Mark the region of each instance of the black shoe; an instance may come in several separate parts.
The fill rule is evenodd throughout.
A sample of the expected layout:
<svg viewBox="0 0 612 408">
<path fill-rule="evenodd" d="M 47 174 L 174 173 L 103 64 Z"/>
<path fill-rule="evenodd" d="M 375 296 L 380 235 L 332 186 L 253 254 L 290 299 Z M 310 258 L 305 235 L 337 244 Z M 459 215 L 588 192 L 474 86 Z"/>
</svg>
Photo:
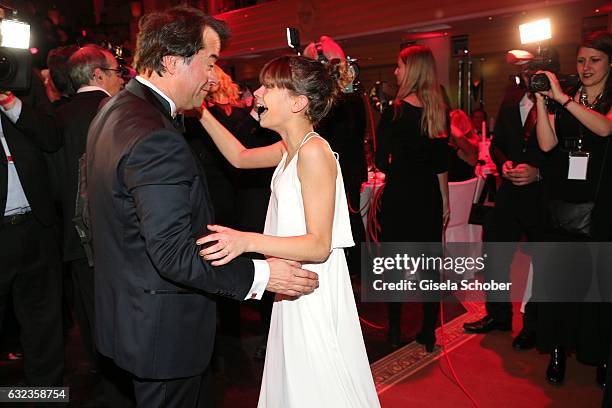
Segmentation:
<svg viewBox="0 0 612 408">
<path fill-rule="evenodd" d="M 493 330 L 508 331 L 512 331 L 512 326 L 511 322 L 504 322 L 496 320 L 488 315 L 481 319 L 473 322 L 464 323 L 463 328 L 468 333 L 487 333 Z"/>
<path fill-rule="evenodd" d="M 536 339 L 536 335 L 534 331 L 527 329 L 523 327 L 523 328 L 515 339 L 513 340 L 512 345 L 513 349 L 518 350 L 526 350 L 531 349 L 535 347 Z"/>
<path fill-rule="evenodd" d="M 22 360 L 23 358 L 23 353 L 15 351 L 16 352 L 8 352 L 7 354 L 7 358 L 9 361 L 13 361 Z"/>
<path fill-rule="evenodd" d="M 391 332 L 388 335 L 387 341 L 392 349 L 392 350 L 396 350 L 408 344 L 406 341 L 401 340 L 401 337 L 399 333 Z"/>
<path fill-rule="evenodd" d="M 546 371 L 546 377 L 548 382 L 553 385 L 561 385 L 564 379 L 565 374 L 566 362 L 566 356 L 565 351 L 561 348 L 554 348 L 551 353 L 550 361 Z"/>
<path fill-rule="evenodd" d="M 606 387 L 607 371 L 607 364 L 603 364 L 596 367 L 596 380 L 599 385 L 604 388 Z"/>
<path fill-rule="evenodd" d="M 434 351 L 434 347 L 436 342 L 435 334 L 431 334 L 427 335 L 422 332 L 421 332 L 417 334 L 415 341 L 419 344 L 423 345 L 428 353 L 432 353 Z"/>
</svg>

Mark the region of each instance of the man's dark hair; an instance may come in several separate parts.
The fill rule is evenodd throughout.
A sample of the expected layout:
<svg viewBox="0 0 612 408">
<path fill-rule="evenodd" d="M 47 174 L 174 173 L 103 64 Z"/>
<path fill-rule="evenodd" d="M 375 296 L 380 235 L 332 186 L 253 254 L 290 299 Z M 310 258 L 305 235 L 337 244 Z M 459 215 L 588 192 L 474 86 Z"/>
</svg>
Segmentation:
<svg viewBox="0 0 612 408">
<path fill-rule="evenodd" d="M 73 95 L 76 91 L 70 79 L 70 67 L 68 62 L 73 53 L 78 50 L 78 46 L 74 45 L 70 45 L 68 46 L 59 47 L 49 51 L 47 58 L 47 64 L 52 81 L 58 91 L 63 95 Z"/>
<path fill-rule="evenodd" d="M 195 8 L 184 6 L 178 6 L 159 12 L 152 12 L 145 15 L 139 22 L 139 30 L 134 61 L 137 72 L 147 74 L 154 72 L 161 76 L 165 70 L 162 62 L 163 56 L 178 56 L 183 58 L 188 65 L 194 55 L 204 48 L 202 36 L 205 28 L 209 27 L 217 33 L 223 42 L 229 38 L 229 31 L 225 23 L 210 16 Z"/>
</svg>

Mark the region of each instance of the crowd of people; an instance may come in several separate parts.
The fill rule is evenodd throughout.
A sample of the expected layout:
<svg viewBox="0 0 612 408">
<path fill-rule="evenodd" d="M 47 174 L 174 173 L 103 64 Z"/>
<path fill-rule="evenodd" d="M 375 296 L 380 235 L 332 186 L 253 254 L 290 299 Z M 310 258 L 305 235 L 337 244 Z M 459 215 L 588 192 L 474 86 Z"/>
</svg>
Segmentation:
<svg viewBox="0 0 612 408">
<path fill-rule="evenodd" d="M 610 191 L 604 187 L 612 174 L 606 164 L 610 159 L 607 147 L 612 126 L 610 110 L 612 34 L 605 32 L 598 32 L 588 35 L 578 48 L 575 67 L 581 83 L 576 87 L 562 89 L 557 78 L 560 69 L 558 56 L 553 49 L 551 58 L 531 63 L 529 69 L 523 72 L 523 82 L 528 83 L 530 74 L 545 74 L 550 83 L 549 90 L 534 92 L 527 88 L 515 87 L 508 92 L 497 117 L 490 151 L 502 177 L 502 183 L 497 192 L 495 206 L 484 226 L 484 241 L 515 243 L 522 241 L 559 243 L 570 242 L 577 244 L 571 246 L 561 245 L 562 251 L 555 251 L 553 259 L 540 256 L 533 256 L 533 290 L 523 315 L 523 326 L 512 346 L 519 351 L 534 348 L 551 355 L 545 374 L 548 383 L 559 385 L 564 382 L 567 354 L 575 351 L 578 361 L 597 367 L 595 379 L 604 388 L 608 378 L 607 366 L 610 352 L 610 313 L 607 295 L 603 295 L 600 302 L 581 302 L 588 290 L 591 279 L 605 281 L 609 265 L 603 260 L 593 271 L 587 266 L 578 274 L 568 257 L 587 260 L 582 243 L 595 242 L 609 242 L 612 237 L 612 224 L 609 217 Z M 489 294 L 485 318 L 464 325 L 465 330 L 472 333 L 485 333 L 495 330 L 508 331 L 512 329 L 512 306 L 508 298 L 500 298 L 498 294 Z M 513 251 L 498 250 L 492 245 L 492 266 L 486 270 L 489 276 L 508 280 Z M 575 175 L 572 161 L 573 156 L 589 157 L 581 175 Z M 567 282 L 565 296 L 548 296 L 556 282 Z M 587 205 L 588 220 L 576 227 L 576 218 L 585 214 L 571 210 Z M 541 271 L 546 268 L 556 271 L 553 277 Z"/>
<path fill-rule="evenodd" d="M 367 241 L 360 210 L 360 192 L 368 171 L 364 149 L 367 98 L 349 85 L 355 81 L 342 48 L 326 35 L 306 47 L 303 56 L 276 57 L 262 69 L 253 102 L 245 100 L 236 82 L 216 64 L 228 34 L 226 24 L 184 5 L 146 15 L 140 22 L 133 77 L 109 49 L 94 44 L 56 47 L 48 52 L 46 72 L 34 71 L 29 90 L 0 93 L 2 158 L 0 243 L 3 247 L 3 273 L 0 283 L 0 334 L 9 299 L 20 328 L 26 383 L 33 386 L 62 386 L 64 355 L 62 276 L 66 270 L 72 287 L 74 311 L 89 363 L 102 379 L 95 402 L 107 406 L 207 406 L 212 387 L 209 364 L 214 347 L 217 307 L 221 331 L 240 336 L 239 300 L 258 299 L 266 335 L 255 356 L 265 360 L 259 407 L 341 406 L 379 407 L 350 281 L 360 268 L 360 243 Z M 510 87 L 496 117 L 490 149 L 491 163 L 482 162 L 479 150 L 488 119 L 483 108 L 468 114 L 451 108 L 437 79 L 435 58 L 428 46 L 410 45 L 399 52 L 395 74 L 398 90 L 393 103 L 380 115 L 374 165 L 387 175 L 379 215 L 382 242 L 440 242 L 450 218 L 449 183 L 477 178 L 488 165 L 499 178 L 495 206 L 483 222 L 483 242 L 610 242 L 612 238 L 609 137 L 612 132 L 612 34 L 600 31 L 587 36 L 578 49 L 575 63 L 580 84 L 567 90 L 560 85 L 558 56 L 528 64 L 521 84 Z M 564 382 L 567 353 L 575 351 L 578 361 L 597 367 L 595 380 L 605 388 L 611 350 L 609 302 L 538 302 L 548 283 L 539 273 L 535 256 L 532 294 L 523 314 L 523 328 L 513 342 L 515 350 L 537 349 L 551 355 L 545 378 L 555 386 Z M 512 302 L 487 292 L 486 317 L 463 325 L 468 333 L 512 330 Z M 422 301 L 423 319 L 416 341 L 429 353 L 435 350 L 440 298 Z M 509 281 L 513 253 L 491 247 L 485 277 Z M 389 302 L 387 340 L 393 349 L 405 344 L 401 323 L 402 303 Z M 526 86 L 533 74 L 546 75 L 550 89 L 535 91 Z M 554 260 L 560 275 L 570 274 L 562 258 Z M 591 275 L 605 275 L 604 266 Z"/>
</svg>

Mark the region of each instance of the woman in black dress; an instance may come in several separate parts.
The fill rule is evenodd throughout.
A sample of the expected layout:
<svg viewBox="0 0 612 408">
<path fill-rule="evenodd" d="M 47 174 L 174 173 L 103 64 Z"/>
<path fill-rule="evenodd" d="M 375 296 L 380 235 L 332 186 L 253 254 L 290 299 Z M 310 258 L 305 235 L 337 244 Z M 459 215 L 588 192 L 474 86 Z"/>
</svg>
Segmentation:
<svg viewBox="0 0 612 408">
<path fill-rule="evenodd" d="M 444 227 L 449 219 L 448 182 L 449 149 L 448 145 L 449 123 L 448 111 L 443 99 L 437 79 L 434 58 L 428 46 L 414 45 L 402 50 L 399 55 L 395 72 L 399 89 L 393 108 L 383 113 L 378 134 L 376 161 L 377 167 L 386 173 L 386 184 L 382 199 L 381 214 L 381 242 L 440 242 Z M 423 324 L 416 340 L 431 353 L 435 343 L 435 328 L 439 311 L 439 302 L 425 302 L 423 306 Z M 389 303 L 389 341 L 394 348 L 401 344 L 400 335 L 401 303 Z"/>
<path fill-rule="evenodd" d="M 551 90 L 536 94 L 538 115 L 536 128 L 539 147 L 549 154 L 543 177 L 550 219 L 545 240 L 551 242 L 573 242 L 570 248 L 555 252 L 553 276 L 540 276 L 535 268 L 534 292 L 544 293 L 555 282 L 564 281 L 569 282 L 564 292 L 548 293 L 538 309 L 537 347 L 542 351 L 550 352 L 551 357 L 546 376 L 550 384 L 561 384 L 564 378 L 566 353 L 575 349 L 577 359 L 585 363 L 598 366 L 597 379 L 600 384 L 605 384 L 605 372 L 610 344 L 610 299 L 604 299 L 605 303 L 580 302 L 576 295 L 585 296 L 594 277 L 601 284 L 600 289 L 609 288 L 609 263 L 601 262 L 603 267 L 592 268 L 583 264 L 589 259 L 586 242 L 612 242 L 612 189 L 612 149 L 609 145 L 612 131 L 612 79 L 610 74 L 612 63 L 612 33 L 598 32 L 588 36 L 578 49 L 577 68 L 581 83 L 579 87 L 564 91 L 553 73 L 544 72 L 551 84 Z M 591 227 L 588 234 L 569 228 L 571 223 L 562 228 L 554 219 L 560 206 L 575 205 L 593 203 Z M 577 174 L 576 157 L 583 161 L 587 152 L 586 174 Z M 545 96 L 557 104 L 556 114 L 548 114 Z M 568 267 L 567 258 L 572 256 L 581 262 L 580 267 Z M 549 303 L 553 300 L 571 300 L 571 295 L 577 303 Z"/>
</svg>

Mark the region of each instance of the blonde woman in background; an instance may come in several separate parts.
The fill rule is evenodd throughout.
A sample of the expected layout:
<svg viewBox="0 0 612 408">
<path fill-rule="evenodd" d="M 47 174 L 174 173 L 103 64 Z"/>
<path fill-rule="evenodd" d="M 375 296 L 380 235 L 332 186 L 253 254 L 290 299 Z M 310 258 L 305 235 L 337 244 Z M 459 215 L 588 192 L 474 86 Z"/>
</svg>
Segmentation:
<svg viewBox="0 0 612 408">
<path fill-rule="evenodd" d="M 448 112 L 436 75 L 435 61 L 430 49 L 421 45 L 413 45 L 402 50 L 399 55 L 395 74 L 399 88 L 393 107 L 383 113 L 380 124 L 376 157 L 376 166 L 386 173 L 386 186 L 382 197 L 381 218 L 381 242 L 440 242 L 444 228 L 450 216 L 448 193 L 449 148 L 448 144 L 449 124 Z M 423 302 L 423 319 L 421 330 L 416 337 L 417 342 L 424 345 L 427 351 L 432 353 L 435 343 L 435 330 L 439 309 L 439 301 Z M 393 349 L 401 346 L 401 303 L 389 303 L 389 325 L 388 340 Z M 438 279 L 437 274 L 431 278 Z"/>
</svg>

